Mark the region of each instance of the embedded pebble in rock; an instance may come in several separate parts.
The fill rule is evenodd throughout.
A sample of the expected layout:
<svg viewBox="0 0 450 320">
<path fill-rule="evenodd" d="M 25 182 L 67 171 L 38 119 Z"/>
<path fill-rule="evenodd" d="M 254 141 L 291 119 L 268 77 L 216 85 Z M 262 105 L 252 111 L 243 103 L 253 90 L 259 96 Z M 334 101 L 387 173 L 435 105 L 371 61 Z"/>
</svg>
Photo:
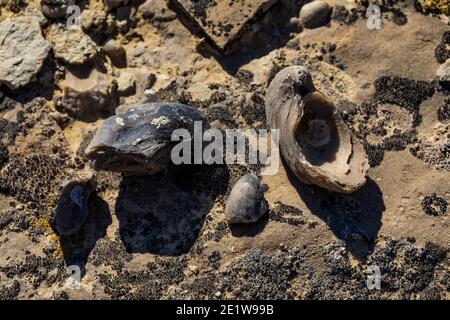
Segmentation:
<svg viewBox="0 0 450 320">
<path fill-rule="evenodd" d="M 12 89 L 16 89 L 25 85 L 34 80 L 37 74 L 41 69 L 50 49 L 48 42 L 42 37 L 39 21 L 36 17 L 18 17 L 16 18 L 8 18 L 0 23 L 0 82 Z"/>
<path fill-rule="evenodd" d="M 267 190 L 267 186 L 261 183 L 259 178 L 253 174 L 246 174 L 238 180 L 232 189 L 226 204 L 225 213 L 225 217 L 228 224 L 244 224 L 257 222 L 265 213 L 268 208 L 267 204 L 264 198 L 264 192 Z"/>
<path fill-rule="evenodd" d="M 82 68 L 78 67 L 76 71 L 66 70 L 66 77 L 61 83 L 61 88 L 63 92 L 63 96 L 55 105 L 58 111 L 66 113 L 75 118 L 86 121 L 94 121 L 100 118 L 108 117 L 113 114 L 115 109 L 118 104 L 117 81 L 107 74 L 100 71 L 95 68 L 91 70 L 87 67 Z"/>
<path fill-rule="evenodd" d="M 436 77 L 437 77 L 439 81 L 444 82 L 450 82 L 450 59 L 448 59 L 437 69 L 436 73 Z"/>
<path fill-rule="evenodd" d="M 319 1 L 315 1 L 305 4 L 301 9 L 299 18 L 301 24 L 305 27 L 310 29 L 319 27 L 325 25 L 329 20 L 331 12 L 330 6 L 324 1 L 317 0 Z"/>
<path fill-rule="evenodd" d="M 90 195 L 95 191 L 96 183 L 94 176 L 92 172 L 89 172 L 83 175 L 74 177 L 69 180 L 63 182 L 59 190 L 58 200 L 54 215 L 50 218 L 50 223 L 58 232 L 61 235 L 69 236 L 77 232 L 80 228 L 88 216 L 89 212 L 89 206 L 88 204 Z"/>
<path fill-rule="evenodd" d="M 173 147 L 180 143 L 171 139 L 174 129 L 186 129 L 193 136 L 195 122 L 201 122 L 203 130 L 207 129 L 209 125 L 203 115 L 194 108 L 180 103 L 162 102 L 160 103 L 152 103 L 135 106 L 126 112 L 106 119 L 97 131 L 85 152 L 87 158 L 95 170 L 103 170 L 142 174 L 153 174 L 163 170 L 172 163 L 171 156 Z"/>
<path fill-rule="evenodd" d="M 102 48 L 106 55 L 110 58 L 114 65 L 119 66 L 125 63 L 126 61 L 126 54 L 125 49 L 121 46 L 119 42 L 113 39 L 110 39 L 104 44 Z"/>
<path fill-rule="evenodd" d="M 56 58 L 73 65 L 80 65 L 92 60 L 96 57 L 98 49 L 96 44 L 92 41 L 90 37 L 84 33 L 80 27 L 72 27 L 66 30 L 65 30 L 60 26 L 56 25 L 52 25 L 49 35 L 53 50 Z"/>
</svg>

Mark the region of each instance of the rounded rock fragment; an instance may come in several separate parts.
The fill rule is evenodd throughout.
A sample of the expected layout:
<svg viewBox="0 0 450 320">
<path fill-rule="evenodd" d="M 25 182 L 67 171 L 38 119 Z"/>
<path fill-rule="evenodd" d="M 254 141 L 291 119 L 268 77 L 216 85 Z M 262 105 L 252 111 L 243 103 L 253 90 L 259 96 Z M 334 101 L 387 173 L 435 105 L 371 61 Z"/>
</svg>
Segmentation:
<svg viewBox="0 0 450 320">
<path fill-rule="evenodd" d="M 310 29 L 319 27 L 325 25 L 329 21 L 331 13 L 331 9 L 329 5 L 324 1 L 317 0 L 306 4 L 301 8 L 299 19 L 301 24 L 305 27 Z"/>
<path fill-rule="evenodd" d="M 110 39 L 104 44 L 102 48 L 106 55 L 110 58 L 114 65 L 119 66 L 123 65 L 126 61 L 126 54 L 125 49 L 121 46 L 119 42 L 113 39 Z"/>
<path fill-rule="evenodd" d="M 266 185 L 261 183 L 260 179 L 255 174 L 246 174 L 238 180 L 232 189 L 226 204 L 225 213 L 225 217 L 228 224 L 235 224 L 252 223 L 256 222 L 264 215 L 268 208 L 267 203 L 264 198 L 264 193 L 267 189 Z"/>
</svg>

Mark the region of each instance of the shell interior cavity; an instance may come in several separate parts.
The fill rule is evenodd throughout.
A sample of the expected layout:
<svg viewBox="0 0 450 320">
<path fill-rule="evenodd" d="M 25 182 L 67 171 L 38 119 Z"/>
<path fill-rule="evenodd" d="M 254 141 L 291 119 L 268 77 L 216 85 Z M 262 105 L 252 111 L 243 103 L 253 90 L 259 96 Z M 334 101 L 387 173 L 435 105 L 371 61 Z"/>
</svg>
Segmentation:
<svg viewBox="0 0 450 320">
<path fill-rule="evenodd" d="M 86 156 L 90 161 L 94 169 L 133 173 L 138 174 L 152 174 L 162 170 L 170 164 L 170 151 L 177 142 L 171 141 L 172 134 L 175 129 L 185 129 L 193 134 L 196 123 L 201 122 L 204 129 L 209 126 L 202 114 L 193 107 L 178 103 L 162 102 L 164 103 L 152 103 L 137 105 L 125 113 L 113 116 L 105 120 L 97 131 L 85 152 Z"/>
<path fill-rule="evenodd" d="M 309 70 L 301 66 L 291 66 L 280 71 L 271 82 L 266 97 L 266 113 L 270 129 L 280 129 L 280 151 L 288 166 L 299 179 L 308 184 L 315 184 L 335 192 L 350 193 L 365 184 L 367 171 L 369 167 L 366 154 L 362 144 L 344 122 L 333 102 L 315 89 Z"/>
</svg>

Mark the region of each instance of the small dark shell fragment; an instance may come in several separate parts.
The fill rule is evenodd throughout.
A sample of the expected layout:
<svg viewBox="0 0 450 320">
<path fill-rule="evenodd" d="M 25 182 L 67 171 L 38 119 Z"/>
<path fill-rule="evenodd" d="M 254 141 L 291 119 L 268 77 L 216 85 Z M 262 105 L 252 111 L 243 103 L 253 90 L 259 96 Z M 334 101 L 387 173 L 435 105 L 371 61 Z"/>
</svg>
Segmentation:
<svg viewBox="0 0 450 320">
<path fill-rule="evenodd" d="M 92 173 L 89 173 L 82 177 L 78 176 L 66 181 L 62 183 L 59 193 L 59 198 L 56 207 L 54 216 L 50 220 L 51 225 L 55 228 L 58 233 L 65 236 L 72 235 L 78 231 L 88 216 L 89 212 L 89 206 L 88 204 L 90 195 L 95 191 L 96 183 Z"/>
<path fill-rule="evenodd" d="M 226 204 L 225 213 L 225 217 L 228 224 L 232 224 L 253 223 L 258 221 L 268 209 L 267 204 L 264 198 L 264 193 L 267 189 L 266 185 L 261 183 L 259 178 L 253 174 L 246 174 L 238 180 L 232 189 Z"/>
<path fill-rule="evenodd" d="M 162 102 L 164 103 L 151 103 L 136 106 L 125 113 L 113 116 L 105 120 L 97 131 L 85 152 L 87 158 L 95 170 L 105 170 L 138 174 L 153 174 L 166 168 L 171 162 L 170 156 L 172 148 L 178 142 L 170 140 L 175 129 L 186 129 L 193 135 L 195 122 L 201 122 L 204 130 L 209 127 L 203 115 L 193 107 L 178 103 Z"/>
</svg>

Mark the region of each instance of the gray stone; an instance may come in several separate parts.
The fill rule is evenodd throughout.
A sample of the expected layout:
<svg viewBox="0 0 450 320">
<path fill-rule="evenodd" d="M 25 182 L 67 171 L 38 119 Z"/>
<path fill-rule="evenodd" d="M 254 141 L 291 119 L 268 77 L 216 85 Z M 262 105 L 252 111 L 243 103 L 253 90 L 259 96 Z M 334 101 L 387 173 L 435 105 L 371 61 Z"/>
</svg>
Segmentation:
<svg viewBox="0 0 450 320">
<path fill-rule="evenodd" d="M 119 66 L 123 65 L 126 61 L 126 53 L 125 49 L 121 46 L 119 42 L 113 39 L 109 39 L 103 46 L 102 48 L 106 55 L 110 58 L 114 65 Z"/>
<path fill-rule="evenodd" d="M 81 28 L 75 26 L 64 30 L 61 26 L 53 25 L 50 31 L 49 35 L 52 45 L 55 57 L 69 64 L 80 65 L 92 60 L 96 57 L 98 49 L 97 45 L 93 42 L 91 38 L 83 32 Z"/>
<path fill-rule="evenodd" d="M 301 8 L 299 20 L 302 25 L 307 28 L 316 28 L 325 25 L 329 20 L 331 13 L 331 8 L 325 1 L 317 0 L 306 4 Z"/>
<path fill-rule="evenodd" d="M 253 174 L 246 174 L 238 180 L 232 189 L 226 204 L 225 213 L 225 217 L 228 224 L 240 224 L 257 222 L 264 214 L 268 208 L 264 196 L 267 186 L 261 183 L 259 178 Z"/>
<path fill-rule="evenodd" d="M 50 49 L 48 42 L 42 36 L 38 18 L 34 17 L 19 17 L 15 18 L 9 18 L 0 23 L 0 82 L 12 89 L 16 89 L 27 84 L 33 80 L 42 67 Z"/>
</svg>

